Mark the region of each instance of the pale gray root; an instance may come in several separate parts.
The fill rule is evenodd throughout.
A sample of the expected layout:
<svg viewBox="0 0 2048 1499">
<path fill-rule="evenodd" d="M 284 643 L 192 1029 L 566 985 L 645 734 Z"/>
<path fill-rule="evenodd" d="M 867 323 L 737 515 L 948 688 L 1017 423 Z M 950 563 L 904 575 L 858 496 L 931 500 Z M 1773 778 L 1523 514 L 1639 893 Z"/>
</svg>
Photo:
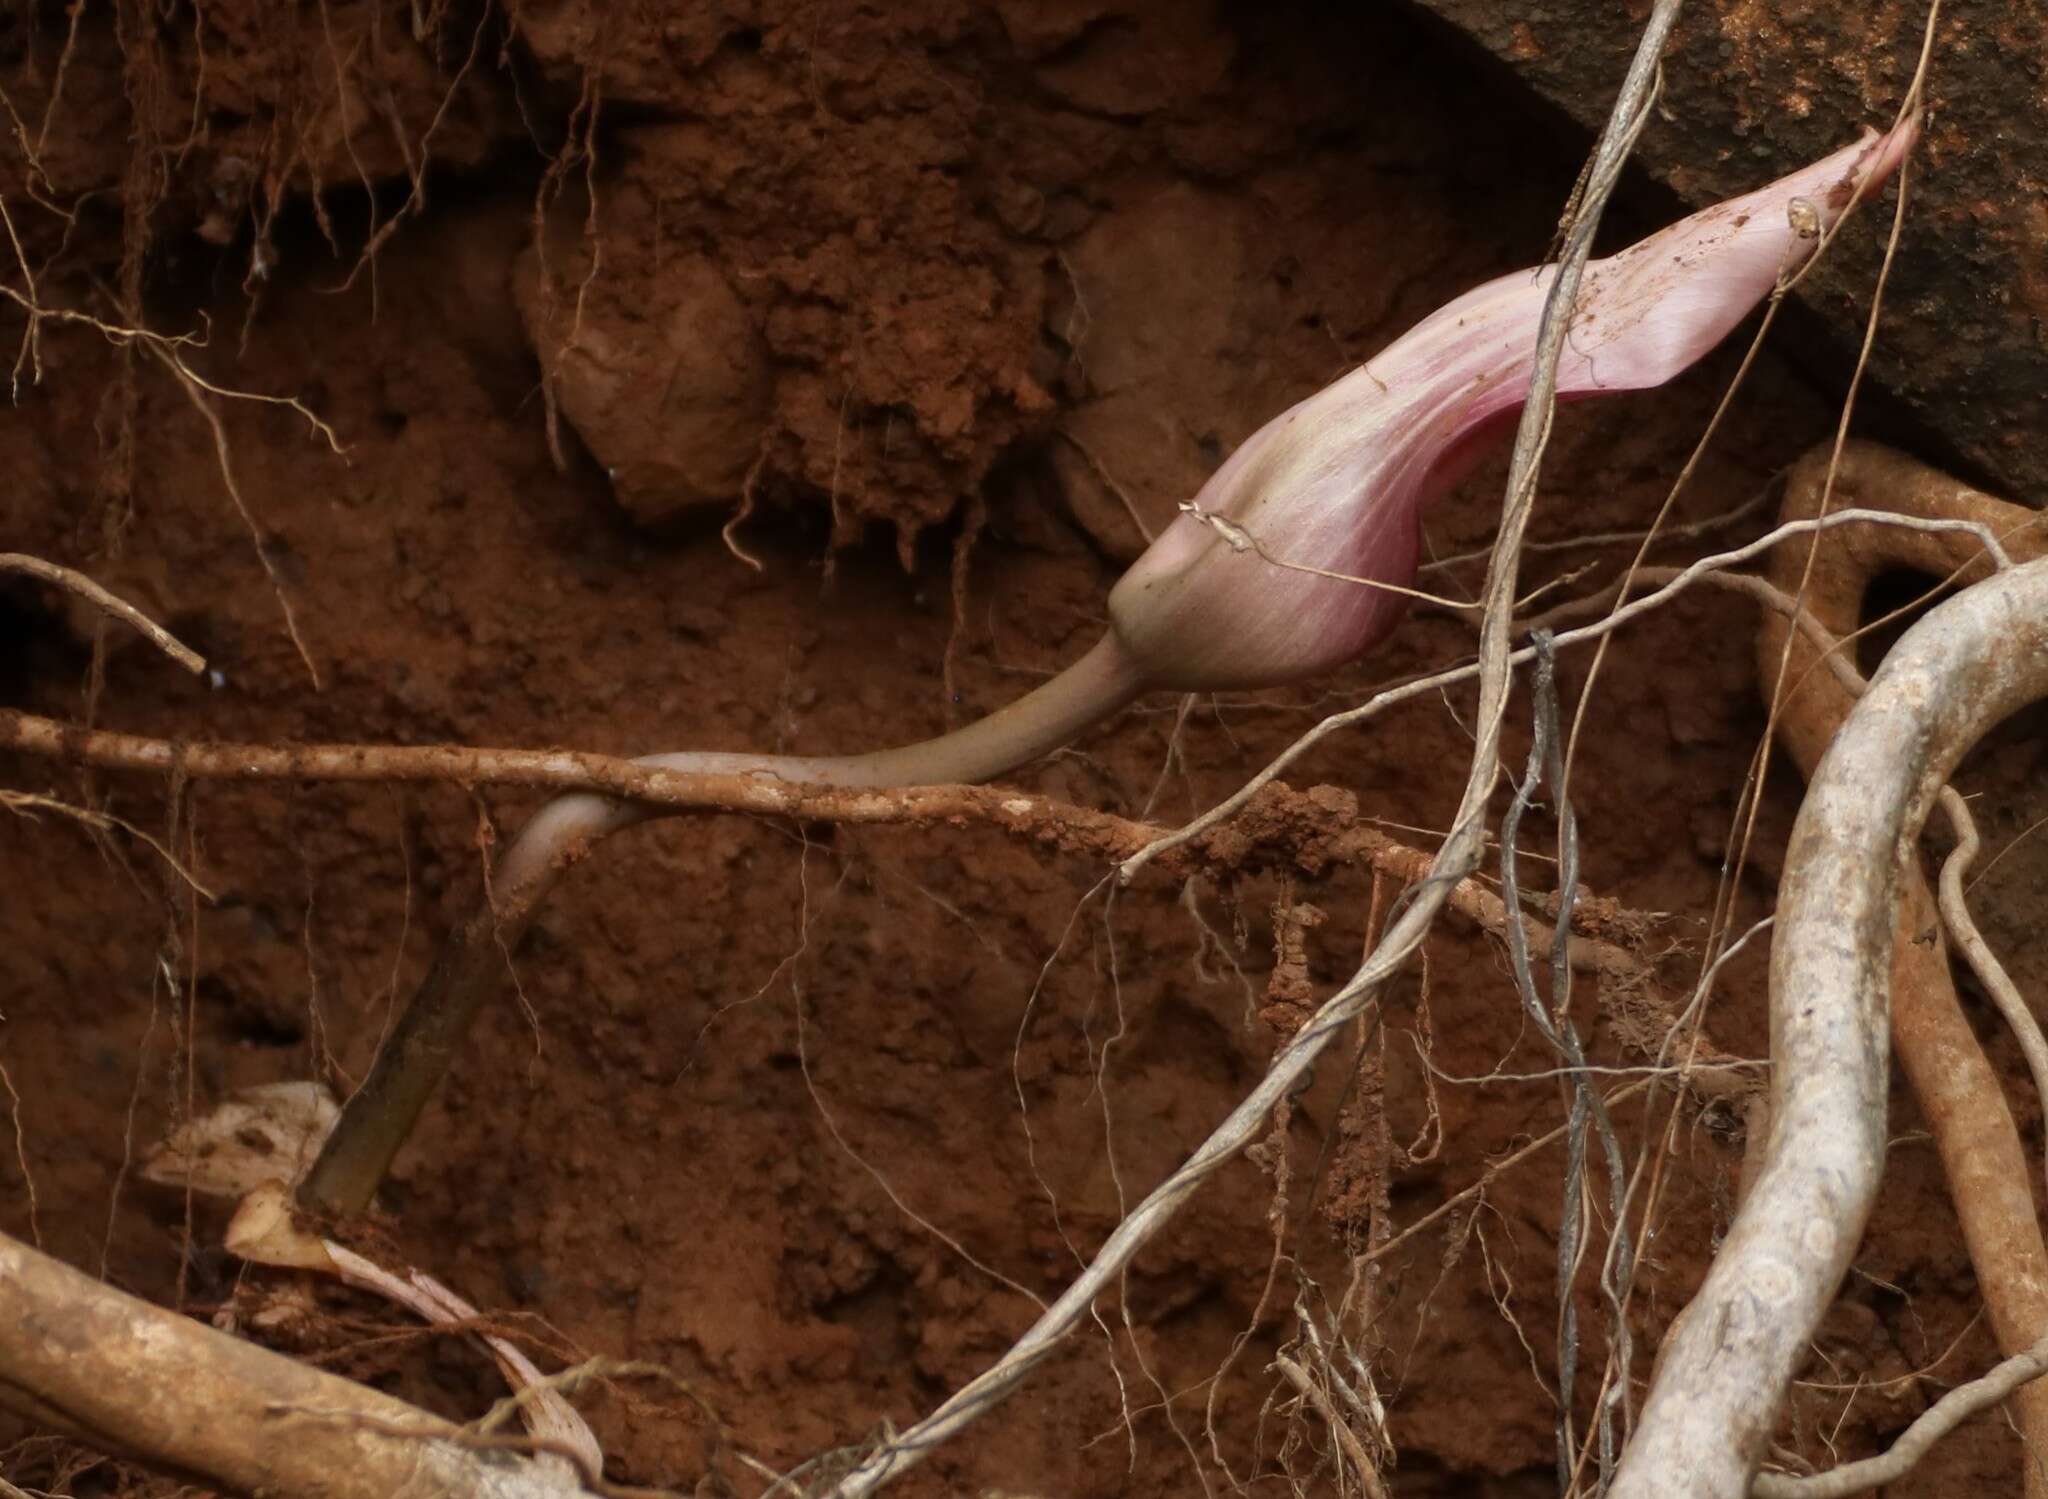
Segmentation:
<svg viewBox="0 0 2048 1499">
<path fill-rule="evenodd" d="M 5 1235 L 0 1237 L 0 1405 L 114 1456 L 134 1459 L 235 1495 L 320 1499 L 570 1499 L 585 1492 L 577 1483 L 520 1455 L 466 1446 L 457 1427 L 401 1401 L 275 1353 L 110 1287 Z"/>
<path fill-rule="evenodd" d="M 1788 849 L 1771 964 L 1773 1125 L 1762 1169 L 1700 1291 L 1672 1329 L 1611 1499 L 1737 1499 L 1747 1493 L 1797 1365 L 1851 1260 L 1875 1198 L 1884 1153 L 1891 965 L 1899 878 L 1935 798 L 1964 753 L 1999 720 L 2048 693 L 2048 560 L 2010 569 L 1931 610 L 1895 647 L 1827 752 L 1811 781 Z"/>
<path fill-rule="evenodd" d="M 1768 1473 L 1758 1475 L 1750 1489 L 1751 1499 L 1850 1499 L 1896 1481 L 1926 1456 L 1936 1442 L 1970 1416 L 2009 1397 L 2022 1386 L 2048 1373 L 2048 1336 L 2026 1351 L 2009 1357 L 1982 1376 L 1947 1393 L 1915 1419 L 1886 1452 L 1809 1476 Z"/>
<path fill-rule="evenodd" d="M 142 634 L 180 666 L 194 674 L 204 672 L 207 661 L 139 610 L 122 600 L 82 573 L 21 553 L 0 553 L 0 571 L 24 574 L 69 591 L 102 612 L 126 623 Z"/>
<path fill-rule="evenodd" d="M 1340 1449 L 1349 1460 L 1364 1499 L 1388 1499 L 1388 1490 L 1376 1464 L 1343 1415 L 1303 1366 L 1283 1354 L 1275 1357 L 1270 1367 L 1281 1374 L 1300 1396 L 1324 1421 Z"/>
<path fill-rule="evenodd" d="M 2023 996 L 1981 934 L 1968 907 L 1963 882 L 1981 847 L 1980 837 L 1964 798 L 1952 788 L 1944 788 L 1939 799 L 1959 842 L 1943 866 L 1939 881 L 1939 907 L 1953 942 L 2013 1032 L 2025 1058 L 2040 1106 L 2048 1110 L 2048 1038 Z"/>
</svg>

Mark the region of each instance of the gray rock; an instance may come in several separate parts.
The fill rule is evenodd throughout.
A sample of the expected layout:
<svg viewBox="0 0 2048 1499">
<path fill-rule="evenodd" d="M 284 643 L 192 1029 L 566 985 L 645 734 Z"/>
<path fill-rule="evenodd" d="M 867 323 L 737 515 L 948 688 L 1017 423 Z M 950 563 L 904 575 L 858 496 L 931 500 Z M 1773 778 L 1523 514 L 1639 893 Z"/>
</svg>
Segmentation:
<svg viewBox="0 0 2048 1499">
<path fill-rule="evenodd" d="M 2048 403 L 2048 146 L 2043 71 L 2048 59 L 2048 12 L 2039 6 L 1965 0 L 1943 10 L 1925 94 L 1930 111 L 1925 140 L 1912 165 L 1911 197 L 1869 372 L 1948 453 L 1935 454 L 2019 500 L 2048 498 L 2048 444 L 2040 440 Z M 1863 127 L 1888 125 L 1910 83 L 1921 44 L 1926 7 L 1865 7 L 1792 0 L 1777 6 L 1687 6 L 1665 63 L 1663 98 L 1636 151 L 1639 162 L 1693 206 L 1735 195 L 1853 139 Z M 1481 45 L 1545 98 L 1589 129 L 1604 122 L 1647 7 L 1604 0 L 1417 0 Z M 1824 320 L 1844 366 L 1860 343 L 1892 210 L 1888 195 L 1807 280 L 1799 295 Z"/>
</svg>

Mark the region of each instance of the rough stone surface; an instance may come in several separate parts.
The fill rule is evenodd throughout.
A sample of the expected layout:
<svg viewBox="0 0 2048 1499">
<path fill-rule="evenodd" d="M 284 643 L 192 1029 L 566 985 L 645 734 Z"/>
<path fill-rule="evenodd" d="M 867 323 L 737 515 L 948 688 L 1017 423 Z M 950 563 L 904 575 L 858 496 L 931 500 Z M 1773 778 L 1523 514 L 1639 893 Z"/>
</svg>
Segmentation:
<svg viewBox="0 0 2048 1499">
<path fill-rule="evenodd" d="M 2048 449 L 2038 439 L 2048 400 L 2048 138 L 2042 126 L 2047 103 L 2048 11 L 1984 0 L 1946 6 L 1937 27 L 1926 89 L 1929 116 L 1925 144 L 1913 163 L 1910 203 L 1869 372 L 1958 464 L 2015 498 L 2038 503 L 2048 494 Z M 1687 7 L 1665 62 L 1663 100 L 1636 153 L 1647 169 L 1693 206 L 1737 193 L 1891 119 L 1909 87 L 1922 44 L 1925 6 L 1761 5 L 1721 0 Z M 1604 120 L 1648 7 L 1633 0 L 1419 0 L 1424 7 L 1477 41 L 1547 99 L 1590 128 Z M 1809 277 L 1801 297 L 1825 319 L 1838 355 L 1852 354 L 1862 336 L 1884 236 L 1865 232 Z"/>
</svg>

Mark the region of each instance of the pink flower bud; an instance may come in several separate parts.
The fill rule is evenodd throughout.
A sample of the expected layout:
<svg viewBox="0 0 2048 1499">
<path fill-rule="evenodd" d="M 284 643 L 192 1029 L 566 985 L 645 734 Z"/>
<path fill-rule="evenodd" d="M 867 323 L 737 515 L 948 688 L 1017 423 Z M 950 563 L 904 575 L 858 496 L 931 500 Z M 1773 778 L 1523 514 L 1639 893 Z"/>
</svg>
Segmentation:
<svg viewBox="0 0 2048 1499">
<path fill-rule="evenodd" d="M 1420 510 L 1463 476 L 1529 396 L 1540 314 L 1557 267 L 1547 266 L 1482 284 L 1435 313 L 1360 368 L 1278 416 L 1245 441 L 1119 582 L 1109 599 L 1114 635 L 1151 688 L 1194 692 L 1271 685 L 1314 676 L 1357 657 L 1385 637 L 1406 607 L 1404 595 L 1349 578 L 1411 587 L 1418 571 Z M 1882 136 L 1873 135 L 1756 192 L 1703 210 L 1586 269 L 1559 368 L 1557 394 L 1568 398 L 1660 386 L 1708 352 L 1811 251 L 1860 190 L 1866 195 L 1894 169 L 1919 134 L 1915 119 Z"/>
</svg>

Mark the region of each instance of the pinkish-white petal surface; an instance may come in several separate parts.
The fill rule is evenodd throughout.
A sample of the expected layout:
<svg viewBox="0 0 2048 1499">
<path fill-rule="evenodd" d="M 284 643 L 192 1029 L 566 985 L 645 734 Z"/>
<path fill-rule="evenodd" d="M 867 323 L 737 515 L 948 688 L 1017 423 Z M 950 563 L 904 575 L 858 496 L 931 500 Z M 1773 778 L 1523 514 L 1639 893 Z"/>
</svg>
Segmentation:
<svg viewBox="0 0 2048 1499">
<path fill-rule="evenodd" d="M 1154 687 L 1187 691 L 1272 685 L 1325 672 L 1370 648 L 1393 627 L 1407 603 L 1402 594 L 1347 578 L 1410 586 L 1417 570 L 1421 510 L 1464 472 L 1529 395 L 1539 320 L 1556 268 L 1550 265 L 1488 282 L 1440 309 L 1359 369 L 1283 413 L 1247 439 L 1211 477 L 1192 505 L 1131 568 L 1110 596 L 1115 635 Z M 1659 386 L 1711 350 L 1806 257 L 1859 193 L 1867 195 L 1896 167 L 1918 135 L 1911 119 L 1884 136 L 1873 135 L 1745 197 L 1710 207 L 1586 269 L 1559 369 L 1557 392 L 1566 398 Z"/>
</svg>

